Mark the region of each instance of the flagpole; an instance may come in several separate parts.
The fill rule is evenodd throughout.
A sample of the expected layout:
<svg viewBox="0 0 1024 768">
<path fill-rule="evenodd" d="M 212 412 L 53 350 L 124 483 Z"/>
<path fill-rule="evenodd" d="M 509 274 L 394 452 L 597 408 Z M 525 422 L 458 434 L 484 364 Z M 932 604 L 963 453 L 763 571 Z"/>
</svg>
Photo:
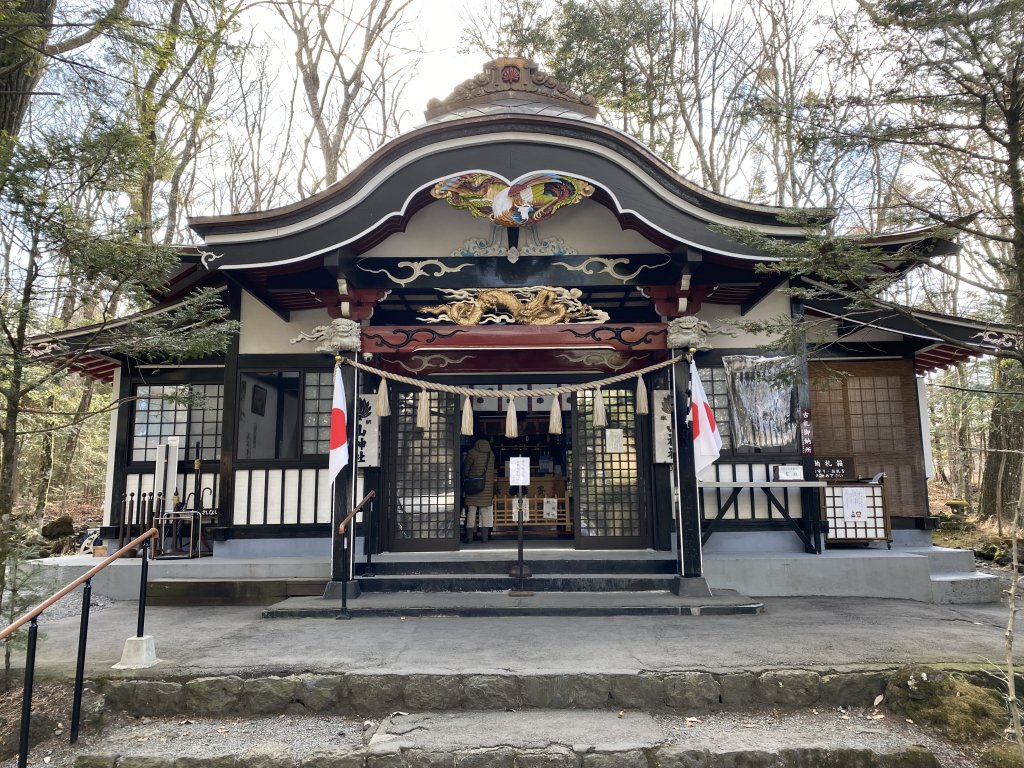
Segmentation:
<svg viewBox="0 0 1024 768">
<path fill-rule="evenodd" d="M 351 537 L 349 530 L 355 526 L 348 526 L 345 532 L 339 532 L 339 526 L 352 506 L 355 470 L 352 451 L 353 419 L 348 416 L 356 411 L 351 405 L 350 388 L 345 386 L 341 351 L 335 355 L 331 381 L 335 382 L 333 399 L 337 401 L 339 394 L 343 394 L 340 403 L 332 401 L 332 443 L 329 471 L 331 475 L 330 493 L 332 504 L 331 580 L 323 597 L 328 599 L 342 597 L 344 615 L 346 598 L 358 596 L 357 585 L 350 581 L 352 576 Z M 343 411 L 345 429 L 343 446 L 348 455 L 342 467 L 331 466 L 335 460 L 334 425 L 335 413 L 338 409 Z M 338 476 L 347 469 L 352 473 L 346 481 Z"/>
<path fill-rule="evenodd" d="M 679 498 L 676 517 L 677 547 L 677 576 L 672 591 L 681 596 L 707 596 L 711 594 L 703 575 L 703 569 L 699 494 L 694 459 L 695 453 L 692 423 L 686 418 L 691 412 L 691 385 L 690 364 L 697 349 L 690 348 L 684 358 L 671 367 L 677 419 L 676 440 L 676 473 Z"/>
</svg>

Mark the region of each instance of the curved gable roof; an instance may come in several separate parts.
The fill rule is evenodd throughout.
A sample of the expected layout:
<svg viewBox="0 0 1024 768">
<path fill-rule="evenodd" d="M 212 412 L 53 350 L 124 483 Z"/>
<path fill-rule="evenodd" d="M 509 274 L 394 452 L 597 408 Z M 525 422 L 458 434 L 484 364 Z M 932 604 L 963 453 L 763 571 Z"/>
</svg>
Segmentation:
<svg viewBox="0 0 1024 768">
<path fill-rule="evenodd" d="M 277 209 L 255 213 L 190 219 L 190 225 L 207 243 L 202 262 L 211 269 L 245 269 L 297 263 L 344 247 L 359 253 L 405 225 L 407 218 L 424 205 L 434 202 L 429 190 L 439 181 L 464 172 L 486 171 L 509 182 L 534 172 L 551 172 L 582 178 L 597 189 L 594 199 L 612 209 L 624 227 L 637 229 L 667 250 L 680 243 L 709 252 L 749 259 L 761 258 L 757 251 L 736 243 L 711 228 L 715 225 L 748 226 L 778 237 L 801 237 L 800 228 L 785 220 L 786 209 L 751 204 L 716 195 L 689 182 L 637 140 L 592 118 L 570 103 L 532 93 L 524 96 L 511 91 L 491 94 L 485 99 L 445 100 L 450 109 L 437 111 L 430 121 L 386 144 L 337 184 L 305 200 Z M 506 64 L 525 60 L 497 60 Z"/>
</svg>

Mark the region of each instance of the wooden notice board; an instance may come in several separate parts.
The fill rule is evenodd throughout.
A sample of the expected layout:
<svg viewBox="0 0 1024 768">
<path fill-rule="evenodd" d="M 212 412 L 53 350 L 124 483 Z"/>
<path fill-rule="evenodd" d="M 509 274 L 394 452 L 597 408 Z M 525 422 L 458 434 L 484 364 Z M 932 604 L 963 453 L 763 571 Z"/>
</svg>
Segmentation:
<svg viewBox="0 0 1024 768">
<path fill-rule="evenodd" d="M 884 541 L 891 546 L 891 524 L 887 507 L 884 481 L 876 483 L 854 482 L 829 482 L 821 494 L 822 514 L 828 525 L 826 541 L 836 543 L 850 543 Z"/>
</svg>

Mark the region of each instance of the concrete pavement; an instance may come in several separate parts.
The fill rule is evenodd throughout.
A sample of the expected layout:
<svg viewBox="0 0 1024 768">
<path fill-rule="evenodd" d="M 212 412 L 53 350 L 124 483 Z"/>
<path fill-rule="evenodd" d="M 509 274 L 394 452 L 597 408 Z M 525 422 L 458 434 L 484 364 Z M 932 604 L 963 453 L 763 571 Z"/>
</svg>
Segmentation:
<svg viewBox="0 0 1024 768">
<path fill-rule="evenodd" d="M 617 673 L 797 669 L 823 671 L 892 668 L 909 662 L 980 667 L 1002 660 L 1007 608 L 998 604 L 944 606 L 904 600 L 852 598 L 764 598 L 765 612 L 759 615 L 682 617 L 644 616 L 608 617 L 403 618 L 309 619 L 262 619 L 260 607 L 149 607 L 145 632 L 154 636 L 159 664 L 131 675 L 158 677 L 238 674 L 242 676 L 303 673 L 439 674 L 450 673 Z M 124 601 L 92 615 L 86 668 L 91 676 L 116 675 L 108 668 L 119 660 L 125 639 L 135 632 L 136 604 Z M 39 674 L 65 676 L 73 673 L 78 617 L 41 621 L 42 638 L 37 659 Z"/>
</svg>

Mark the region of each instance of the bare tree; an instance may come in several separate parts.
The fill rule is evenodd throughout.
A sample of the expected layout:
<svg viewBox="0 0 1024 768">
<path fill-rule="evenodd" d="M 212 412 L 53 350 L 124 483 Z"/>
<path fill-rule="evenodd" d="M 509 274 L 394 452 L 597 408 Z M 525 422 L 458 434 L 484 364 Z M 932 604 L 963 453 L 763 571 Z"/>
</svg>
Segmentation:
<svg viewBox="0 0 1024 768">
<path fill-rule="evenodd" d="M 302 198 L 334 183 L 348 170 L 353 159 L 353 150 L 364 137 L 371 136 L 377 146 L 389 137 L 399 118 L 397 98 L 410 72 L 408 58 L 414 54 L 401 44 L 408 20 L 405 13 L 414 0 L 281 0 L 274 6 L 293 35 L 296 70 L 310 124 L 303 137 L 296 183 L 298 193 Z"/>
</svg>

